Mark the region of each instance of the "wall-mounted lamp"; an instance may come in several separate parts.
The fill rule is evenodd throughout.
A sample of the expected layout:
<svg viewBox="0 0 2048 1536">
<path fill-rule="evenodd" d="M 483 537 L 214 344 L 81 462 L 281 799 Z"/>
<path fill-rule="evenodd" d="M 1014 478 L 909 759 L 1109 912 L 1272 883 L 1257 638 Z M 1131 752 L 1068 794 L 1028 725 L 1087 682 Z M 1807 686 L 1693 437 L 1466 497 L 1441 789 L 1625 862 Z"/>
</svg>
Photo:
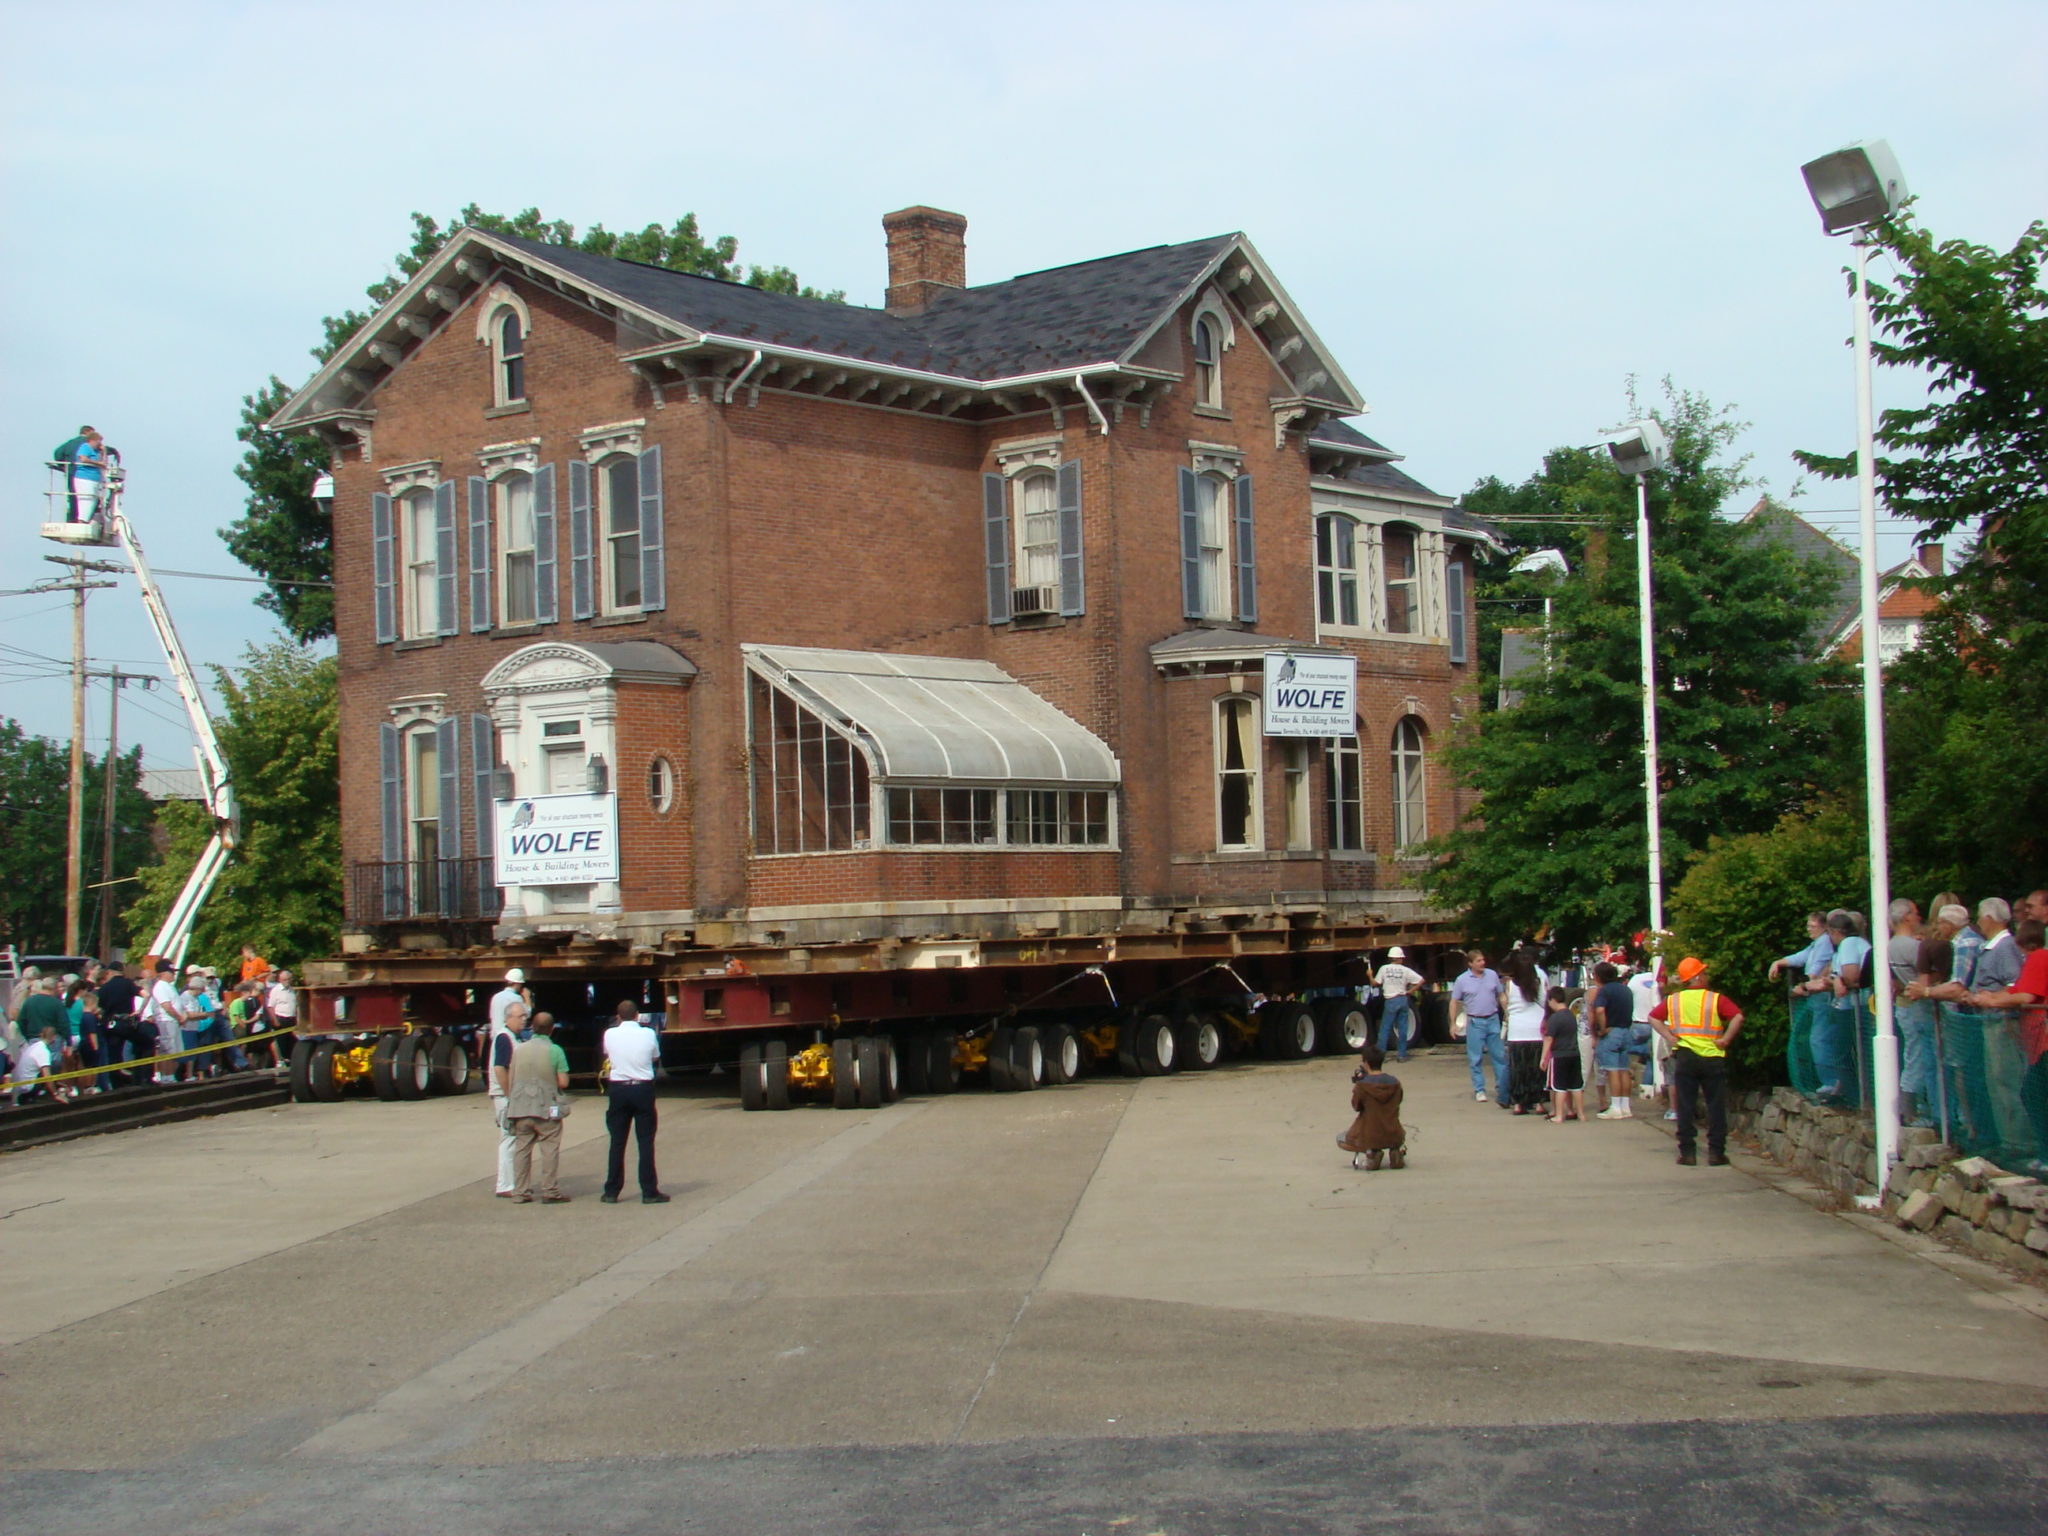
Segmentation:
<svg viewBox="0 0 2048 1536">
<path fill-rule="evenodd" d="M 592 795 L 602 795 L 608 793 L 609 783 L 609 769 L 603 754 L 592 754 L 588 760 L 587 773 L 587 790 Z"/>
</svg>

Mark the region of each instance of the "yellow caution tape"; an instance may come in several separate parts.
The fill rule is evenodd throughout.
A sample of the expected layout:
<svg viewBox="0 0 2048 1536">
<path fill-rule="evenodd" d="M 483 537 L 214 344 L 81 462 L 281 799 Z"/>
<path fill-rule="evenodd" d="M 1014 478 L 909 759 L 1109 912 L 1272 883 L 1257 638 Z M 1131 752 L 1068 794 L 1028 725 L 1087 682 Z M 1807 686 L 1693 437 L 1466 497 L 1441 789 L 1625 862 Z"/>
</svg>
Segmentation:
<svg viewBox="0 0 2048 1536">
<path fill-rule="evenodd" d="M 272 1030 L 261 1034 L 235 1038 L 227 1042 L 211 1044 L 166 1054 L 128 1060 L 116 1064 L 76 1069 L 61 1073 L 53 1073 L 17 1082 L 9 1075 L 5 1090 L 10 1092 L 112 1072 L 121 1072 L 199 1055 L 216 1053 L 264 1040 L 282 1036 L 296 1038 L 295 1030 Z"/>
</svg>

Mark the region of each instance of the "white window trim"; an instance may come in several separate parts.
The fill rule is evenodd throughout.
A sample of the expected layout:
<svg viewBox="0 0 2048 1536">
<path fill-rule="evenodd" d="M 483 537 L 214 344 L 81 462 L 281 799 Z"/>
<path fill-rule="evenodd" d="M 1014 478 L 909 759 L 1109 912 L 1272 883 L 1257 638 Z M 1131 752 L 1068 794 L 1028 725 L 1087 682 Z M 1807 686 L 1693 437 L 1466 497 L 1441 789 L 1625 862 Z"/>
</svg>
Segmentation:
<svg viewBox="0 0 2048 1536">
<path fill-rule="evenodd" d="M 1057 590 L 1060 584 L 1059 500 L 1056 468 L 1033 463 L 1022 467 L 1007 480 L 1012 541 L 1013 577 L 1016 588 L 1047 587 Z M 1052 519 L 1052 573 L 1049 581 L 1033 582 L 1026 577 L 1026 514 L 1021 499 L 1023 489 L 1032 480 L 1041 480 L 1049 484 L 1051 495 L 1048 511 Z"/>
<path fill-rule="evenodd" d="M 1393 845 L 1396 856 L 1412 856 L 1411 851 L 1428 840 L 1428 726 L 1420 715 L 1411 710 L 1398 718 L 1389 734 L 1388 747 L 1391 785 L 1390 806 L 1393 812 Z M 1422 825 L 1419 829 L 1402 825 L 1409 802 L 1406 796 L 1403 776 L 1394 765 L 1396 746 L 1405 728 L 1413 728 L 1417 742 L 1416 753 L 1420 792 L 1417 798 Z"/>
<path fill-rule="evenodd" d="M 577 436 L 585 458 L 594 468 L 604 460 L 622 453 L 637 456 L 643 451 L 646 420 L 643 418 L 607 424 L 586 429 Z"/>
<path fill-rule="evenodd" d="M 403 697 L 388 704 L 388 713 L 393 724 L 402 732 L 422 724 L 437 726 L 447 718 L 447 696 L 444 692 Z"/>
<path fill-rule="evenodd" d="M 1324 623 L 1317 608 L 1316 635 L 1393 640 L 1401 643 L 1449 646 L 1447 588 L 1450 540 L 1444 531 L 1413 510 L 1355 506 L 1317 500 L 1311 506 L 1310 531 L 1312 554 L 1315 520 L 1327 514 L 1347 517 L 1354 521 L 1361 624 L 1354 626 Z M 1392 631 L 1386 625 L 1384 538 L 1388 525 L 1401 525 L 1415 532 L 1417 625 L 1412 631 Z M 1319 568 L 1311 561 L 1311 583 Z"/>
<path fill-rule="evenodd" d="M 1259 851 L 1265 850 L 1263 734 L 1259 701 L 1254 695 L 1234 693 L 1218 697 L 1212 707 L 1212 782 L 1213 822 L 1216 850 L 1228 852 Z M 1248 720 L 1249 749 L 1245 771 L 1250 779 L 1246 842 L 1229 844 L 1223 840 L 1224 714 L 1242 704 Z"/>
<path fill-rule="evenodd" d="M 1036 469 L 1056 471 L 1064 456 L 1065 445 L 1063 436 L 1054 435 L 996 443 L 993 451 L 998 473 L 1012 479 Z"/>
<path fill-rule="evenodd" d="M 1188 440 L 1191 467 L 1197 475 L 1217 475 L 1233 480 L 1244 473 L 1244 451 L 1235 445 Z"/>
<path fill-rule="evenodd" d="M 1197 482 L 1215 486 L 1217 512 L 1221 522 L 1219 545 L 1207 545 L 1200 542 L 1200 516 L 1198 504 L 1198 554 L 1209 548 L 1219 548 L 1217 602 L 1212 605 L 1205 603 L 1200 618 L 1202 622 L 1212 623 L 1234 619 L 1236 613 L 1235 596 L 1236 563 L 1233 545 L 1234 525 L 1234 477 L 1231 473 L 1212 468 L 1196 471 Z"/>
<path fill-rule="evenodd" d="M 612 525 L 611 487 L 609 471 L 616 460 L 627 459 L 634 463 L 636 494 L 631 512 L 632 534 L 637 553 L 640 537 L 640 496 L 638 482 L 640 468 L 637 449 L 608 452 L 601 460 L 592 460 L 593 490 L 592 495 L 593 553 L 599 560 L 598 613 L 603 616 L 635 615 L 644 611 L 644 601 L 628 604 L 618 602 L 615 589 L 616 573 L 612 546 L 615 538 Z"/>
<path fill-rule="evenodd" d="M 1193 404 L 1212 411 L 1223 409 L 1223 355 L 1235 347 L 1235 332 L 1228 307 L 1213 289 L 1204 294 L 1191 314 L 1188 323 L 1188 374 Z M 1211 365 L 1214 369 L 1214 389 L 1206 394 L 1199 387 L 1198 363 L 1195 350 L 1197 327 L 1204 319 L 1210 323 L 1216 337 L 1216 351 Z"/>
<path fill-rule="evenodd" d="M 490 347 L 495 355 L 497 347 L 497 319 L 500 311 L 508 307 L 514 310 L 520 318 L 522 337 L 530 339 L 532 328 L 530 309 L 520 295 L 507 284 L 501 282 L 493 285 L 478 306 L 477 340 L 479 344 Z"/>
<path fill-rule="evenodd" d="M 483 478 L 493 481 L 513 473 L 535 474 L 540 466 L 539 447 L 541 438 L 532 437 L 503 443 L 487 445 L 478 450 L 477 456 Z"/>
<path fill-rule="evenodd" d="M 441 461 L 437 458 L 387 468 L 381 472 L 386 492 L 395 502 L 401 497 L 415 490 L 434 491 L 441 481 Z"/>
<path fill-rule="evenodd" d="M 1366 524 L 1354 510 L 1319 506 L 1311 514 L 1312 594 L 1317 635 L 1364 635 L 1370 633 L 1365 621 L 1371 617 L 1365 582 L 1367 539 Z M 1362 622 L 1356 626 L 1322 619 L 1320 590 L 1323 571 L 1332 571 L 1334 592 L 1336 579 L 1343 571 L 1342 567 L 1324 565 L 1321 558 L 1319 526 L 1325 517 L 1344 520 L 1351 525 L 1353 562 L 1348 573 L 1354 589 L 1354 605 Z"/>
<path fill-rule="evenodd" d="M 877 851 L 923 852 L 938 851 L 976 852 L 1011 851 L 1034 853 L 1103 853 L 1119 851 L 1118 788 L 1113 786 L 1016 782 L 872 780 L 874 826 L 880 828 L 871 845 Z M 895 789 L 985 790 L 996 794 L 995 841 L 980 843 L 930 843 L 896 842 L 889 838 L 888 791 Z M 1106 793 L 1106 841 L 1099 843 L 1023 843 L 1010 841 L 1007 794 L 1036 791 L 1060 793 Z"/>
</svg>

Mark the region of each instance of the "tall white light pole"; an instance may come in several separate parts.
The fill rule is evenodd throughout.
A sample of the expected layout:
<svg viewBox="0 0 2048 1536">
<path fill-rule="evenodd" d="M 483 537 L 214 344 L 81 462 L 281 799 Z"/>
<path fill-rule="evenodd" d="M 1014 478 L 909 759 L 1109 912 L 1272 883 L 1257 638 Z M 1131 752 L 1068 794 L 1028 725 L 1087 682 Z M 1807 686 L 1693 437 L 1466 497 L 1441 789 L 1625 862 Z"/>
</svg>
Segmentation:
<svg viewBox="0 0 2048 1536">
<path fill-rule="evenodd" d="M 1613 430 L 1608 446 L 1618 468 L 1636 481 L 1638 505 L 1637 527 L 1641 694 L 1648 871 L 1649 921 L 1654 952 L 1656 936 L 1664 931 L 1658 740 L 1655 695 L 1654 628 L 1650 525 L 1647 504 L 1647 474 L 1670 465 L 1669 441 L 1659 422 L 1647 418 Z"/>
<path fill-rule="evenodd" d="M 1902 206 L 1908 193 L 1897 162 L 1884 140 L 1861 142 L 1803 165 L 1802 174 L 1827 234 L 1851 233 L 1855 259 L 1854 339 L 1858 438 L 1857 455 L 1861 541 L 1860 593 L 1870 915 L 1874 950 L 1867 965 L 1873 976 L 1876 1023 L 1873 1066 L 1877 1188 L 1881 1191 L 1898 1152 L 1898 1055 L 1891 971 L 1878 937 L 1887 933 L 1890 894 L 1879 613 L 1870 304 L 1867 283 L 1871 227 Z M 1876 1206 L 1880 1197 L 1870 1195 L 1858 1203 Z"/>
</svg>

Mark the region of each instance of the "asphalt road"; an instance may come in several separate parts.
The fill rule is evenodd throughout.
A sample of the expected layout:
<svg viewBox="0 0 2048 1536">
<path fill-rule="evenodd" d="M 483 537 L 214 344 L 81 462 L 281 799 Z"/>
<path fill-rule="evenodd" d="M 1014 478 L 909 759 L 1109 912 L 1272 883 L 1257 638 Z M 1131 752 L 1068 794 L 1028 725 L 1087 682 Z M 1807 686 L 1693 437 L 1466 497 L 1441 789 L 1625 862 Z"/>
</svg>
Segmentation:
<svg viewBox="0 0 2048 1536">
<path fill-rule="evenodd" d="M 1259 1065 L 1143 1082 L 1103 1079 L 1030 1095 L 909 1101 L 879 1112 L 754 1115 L 698 1090 L 663 1100 L 662 1162 L 673 1204 L 600 1206 L 601 1116 L 586 1102 L 568 1126 L 567 1207 L 519 1207 L 489 1197 L 491 1130 L 484 1100 L 291 1106 L 0 1157 L 0 1530 L 7 1532 L 932 1532 L 1707 1531 L 2040 1531 L 2048 1520 L 2048 1299 L 1990 1269 L 1805 1200 L 1756 1167 L 1678 1169 L 1656 1125 L 1531 1123 L 1472 1102 L 1461 1061 L 1410 1063 L 1411 1167 L 1367 1175 L 1337 1151 L 1348 1064 Z"/>
</svg>

